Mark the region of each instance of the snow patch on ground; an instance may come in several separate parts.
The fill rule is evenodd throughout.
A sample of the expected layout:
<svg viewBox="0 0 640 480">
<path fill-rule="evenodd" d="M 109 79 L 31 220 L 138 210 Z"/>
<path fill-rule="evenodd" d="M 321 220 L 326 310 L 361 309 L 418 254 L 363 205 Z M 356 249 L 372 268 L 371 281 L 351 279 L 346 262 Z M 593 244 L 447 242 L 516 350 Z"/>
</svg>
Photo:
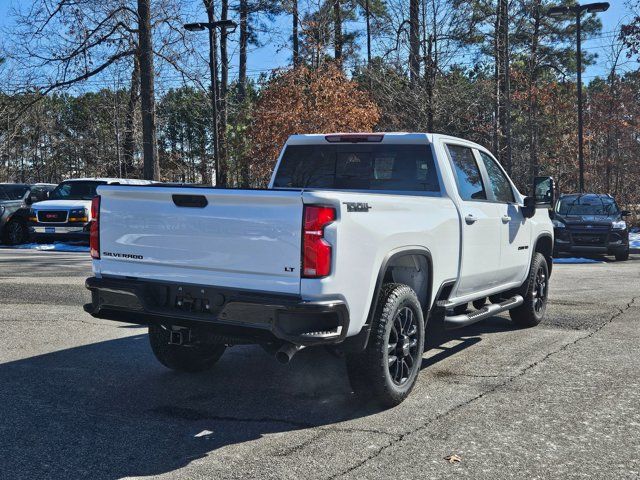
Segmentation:
<svg viewBox="0 0 640 480">
<path fill-rule="evenodd" d="M 0 248 L 27 249 L 43 251 L 75 252 L 90 252 L 89 246 L 85 245 L 80 245 L 68 244 L 60 242 L 54 242 L 56 243 L 48 244 L 30 243 L 26 244 L 11 246 L 4 246 Z"/>
<path fill-rule="evenodd" d="M 553 261 L 554 264 L 578 264 L 599 263 L 603 263 L 604 260 L 588 258 L 564 257 L 560 258 L 554 258 Z"/>
</svg>

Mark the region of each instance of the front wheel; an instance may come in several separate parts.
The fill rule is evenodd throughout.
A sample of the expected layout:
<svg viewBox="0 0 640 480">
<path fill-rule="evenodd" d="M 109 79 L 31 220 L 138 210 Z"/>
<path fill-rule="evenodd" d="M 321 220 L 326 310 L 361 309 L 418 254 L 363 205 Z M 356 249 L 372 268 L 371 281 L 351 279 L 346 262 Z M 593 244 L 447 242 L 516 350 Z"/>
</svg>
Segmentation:
<svg viewBox="0 0 640 480">
<path fill-rule="evenodd" d="M 22 222 L 17 220 L 11 220 L 5 227 L 3 234 L 3 243 L 10 245 L 17 245 L 22 244 L 27 242 L 29 235 L 28 229 L 26 225 Z"/>
<path fill-rule="evenodd" d="M 528 279 L 519 293 L 523 296 L 524 300 L 523 304 L 509 311 L 510 317 L 515 324 L 521 327 L 530 327 L 538 325 L 544 316 L 547 304 L 549 283 L 549 274 L 547 261 L 543 255 L 539 253 L 535 253 L 531 266 Z"/>
<path fill-rule="evenodd" d="M 615 255 L 615 260 L 618 261 L 625 261 L 629 259 L 629 249 L 627 248 L 626 250 L 619 252 L 618 251 Z"/>
<path fill-rule="evenodd" d="M 384 406 L 391 407 L 399 404 L 408 396 L 414 386 L 421 367 L 421 362 L 424 345 L 424 320 L 421 306 L 414 291 L 406 285 L 391 283 L 383 286 L 377 306 L 367 347 L 363 352 L 347 355 L 346 359 L 348 375 L 355 393 L 366 398 L 373 397 Z"/>
<path fill-rule="evenodd" d="M 227 347 L 223 344 L 216 344 L 174 345 L 169 343 L 170 335 L 170 329 L 159 325 L 149 325 L 149 339 L 152 350 L 157 359 L 167 368 L 179 371 L 190 372 L 199 372 L 211 369 L 220 358 Z"/>
</svg>

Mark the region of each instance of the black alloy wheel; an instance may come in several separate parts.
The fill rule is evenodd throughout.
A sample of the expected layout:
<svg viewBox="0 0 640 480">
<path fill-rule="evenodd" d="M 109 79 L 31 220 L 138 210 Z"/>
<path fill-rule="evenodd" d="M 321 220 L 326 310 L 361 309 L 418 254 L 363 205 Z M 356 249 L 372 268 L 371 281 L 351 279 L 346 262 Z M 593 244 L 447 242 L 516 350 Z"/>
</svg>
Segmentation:
<svg viewBox="0 0 640 480">
<path fill-rule="evenodd" d="M 388 364 L 389 374 L 391 378 L 396 385 L 401 386 L 405 384 L 409 378 L 415 363 L 419 361 L 421 351 L 418 353 L 418 328 L 415 315 L 410 307 L 403 307 L 395 316 L 392 327 L 390 331 L 388 343 Z"/>
</svg>

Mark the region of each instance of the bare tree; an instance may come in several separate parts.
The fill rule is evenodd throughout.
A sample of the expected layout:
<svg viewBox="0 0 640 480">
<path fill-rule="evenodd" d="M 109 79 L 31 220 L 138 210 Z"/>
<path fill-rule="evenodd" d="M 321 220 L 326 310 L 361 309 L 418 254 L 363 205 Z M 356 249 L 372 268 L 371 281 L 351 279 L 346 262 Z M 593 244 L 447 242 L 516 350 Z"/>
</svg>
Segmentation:
<svg viewBox="0 0 640 480">
<path fill-rule="evenodd" d="M 157 152 L 154 83 L 153 50 L 151 30 L 151 17 L 150 0 L 138 0 L 139 38 L 138 56 L 140 64 L 140 89 L 143 137 L 144 179 L 159 180 L 160 176 L 159 162 Z"/>
</svg>

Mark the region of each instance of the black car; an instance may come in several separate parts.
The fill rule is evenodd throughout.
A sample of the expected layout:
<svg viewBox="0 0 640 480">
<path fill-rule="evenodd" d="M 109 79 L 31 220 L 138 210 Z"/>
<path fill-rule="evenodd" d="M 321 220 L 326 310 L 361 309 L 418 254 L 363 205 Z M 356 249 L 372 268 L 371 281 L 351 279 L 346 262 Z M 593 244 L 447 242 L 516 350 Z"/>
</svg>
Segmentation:
<svg viewBox="0 0 640 480">
<path fill-rule="evenodd" d="M 28 206 L 34 203 L 47 199 L 49 193 L 56 186 L 52 184 L 16 184 L 4 183 L 0 185 L 0 242 L 11 245 L 23 243 L 27 241 L 29 237 L 29 232 L 27 222 Z"/>
<path fill-rule="evenodd" d="M 575 194 L 561 195 L 556 203 L 553 216 L 555 242 L 554 247 L 554 256 L 564 253 L 599 254 L 615 255 L 616 260 L 627 260 L 629 255 L 629 234 L 628 227 L 624 219 L 630 212 L 620 209 L 611 195 L 587 193 L 588 194 Z"/>
</svg>

